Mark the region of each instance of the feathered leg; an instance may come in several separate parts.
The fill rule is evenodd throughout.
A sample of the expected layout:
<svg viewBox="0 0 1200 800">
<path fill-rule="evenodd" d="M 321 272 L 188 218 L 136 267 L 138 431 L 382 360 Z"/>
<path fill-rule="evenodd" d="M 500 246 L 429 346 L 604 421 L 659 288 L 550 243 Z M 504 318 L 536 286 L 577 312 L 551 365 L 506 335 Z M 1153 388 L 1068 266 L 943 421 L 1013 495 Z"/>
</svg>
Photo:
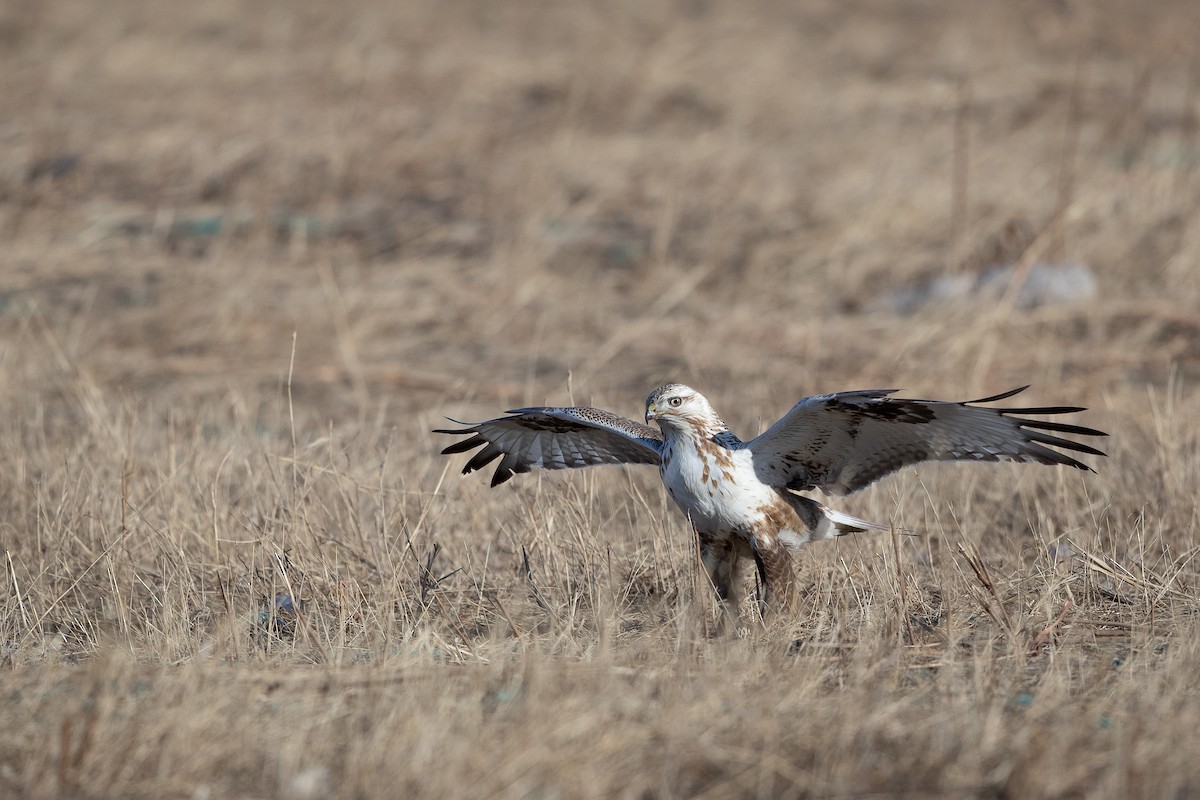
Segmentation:
<svg viewBox="0 0 1200 800">
<path fill-rule="evenodd" d="M 763 590 L 762 606 L 764 611 L 767 607 L 781 611 L 786 611 L 794 608 L 796 600 L 796 590 L 791 556 L 788 550 L 776 536 L 756 536 L 750 541 Z"/>
<path fill-rule="evenodd" d="M 718 598 L 720 610 L 719 631 L 727 630 L 730 615 L 736 617 L 740 597 L 738 569 L 739 554 L 733 541 L 728 538 L 717 540 L 699 534 L 701 560 Z"/>
<path fill-rule="evenodd" d="M 701 537 L 701 559 L 718 597 L 723 602 L 736 604 L 738 600 L 737 552 L 732 542 L 728 539 L 719 541 L 707 540 Z"/>
</svg>

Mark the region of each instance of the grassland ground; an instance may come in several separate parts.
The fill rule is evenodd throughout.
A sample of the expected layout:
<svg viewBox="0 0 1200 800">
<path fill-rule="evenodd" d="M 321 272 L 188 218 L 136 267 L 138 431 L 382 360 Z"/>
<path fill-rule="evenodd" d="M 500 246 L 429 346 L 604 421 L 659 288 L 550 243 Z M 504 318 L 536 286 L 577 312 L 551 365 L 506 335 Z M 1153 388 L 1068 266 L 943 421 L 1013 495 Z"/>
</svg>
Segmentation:
<svg viewBox="0 0 1200 800">
<path fill-rule="evenodd" d="M 1200 793 L 1200 639 L 1197 628 L 1200 458 L 1200 240 L 1199 11 L 1193 2 L 964 4 L 856 2 L 421 3 L 209 2 L 185 6 L 69 1 L 0 7 L 0 551 L 0 797 L 184 798 L 427 797 L 1190 797 Z M 715 610 L 686 527 L 649 468 L 529 474 L 496 491 L 437 453 L 442 416 L 479 420 L 511 406 L 575 401 L 638 416 L 647 391 L 672 379 L 698 387 L 742 435 L 762 429 L 804 394 L 899 385 L 907 395 L 966 400 L 1029 383 L 1028 405 L 1090 405 L 1079 421 L 1112 433 L 1094 473 L 1012 465 L 935 465 L 902 472 L 839 507 L 916 534 L 850 538 L 803 551 L 797 614 L 760 620 L 748 602 L 734 636 L 707 636 Z M 1039 269 L 1081 265 L 1095 284 L 1029 302 L 1021 290 Z M 1009 266 L 1001 289 L 904 304 L 939 279 L 976 275 Z"/>
</svg>

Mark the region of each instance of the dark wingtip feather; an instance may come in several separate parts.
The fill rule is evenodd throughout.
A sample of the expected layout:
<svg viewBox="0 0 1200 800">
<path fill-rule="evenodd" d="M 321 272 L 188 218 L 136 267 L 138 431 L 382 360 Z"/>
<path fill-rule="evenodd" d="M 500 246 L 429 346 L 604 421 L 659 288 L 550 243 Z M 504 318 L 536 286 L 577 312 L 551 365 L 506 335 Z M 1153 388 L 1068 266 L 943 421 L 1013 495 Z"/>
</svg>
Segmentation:
<svg viewBox="0 0 1200 800">
<path fill-rule="evenodd" d="M 1106 456 L 1104 452 L 1089 445 L 1064 438 L 1027 430 L 1024 435 L 1031 441 L 1093 455 Z"/>
<path fill-rule="evenodd" d="M 432 433 L 452 435 L 464 435 L 474 433 L 474 436 L 451 443 L 439 452 L 443 455 L 448 455 L 462 453 L 472 449 L 486 442 L 474 426 L 455 429 L 432 429 Z M 457 420 L 447 417 L 448 420 L 460 425 L 469 425 Z"/>
<path fill-rule="evenodd" d="M 477 453 L 469 460 L 464 468 L 464 474 L 481 469 L 503 455 L 502 451 L 493 444 L 489 443 L 484 448 Z"/>
<path fill-rule="evenodd" d="M 1020 427 L 1027 428 L 1032 428 L 1079 435 L 1103 437 L 1108 437 L 1108 433 L 1087 427 L 1061 423 L 1037 420 L 1019 420 Z"/>
<path fill-rule="evenodd" d="M 1029 388 L 1030 385 L 1026 385 L 995 395 L 974 400 L 966 401 L 966 404 L 976 404 L 994 402 L 1006 399 L 1022 392 Z"/>
<path fill-rule="evenodd" d="M 1042 445 L 1036 442 L 1028 442 L 1024 450 L 1025 453 L 1035 456 L 1039 463 L 1067 466 L 1094 472 L 1091 468 L 1074 458 L 1058 451 Z"/>
<path fill-rule="evenodd" d="M 1005 408 L 996 410 L 1005 415 L 1024 414 L 1034 414 L 1049 415 L 1075 413 L 1085 411 L 1087 407 L 1067 406 L 1056 406 L 1054 407 Z"/>
<path fill-rule="evenodd" d="M 461 440 L 453 443 L 441 450 L 441 454 L 446 455 L 456 454 L 466 452 L 487 442 L 480 434 L 476 433 L 475 435 L 467 439 Z"/>
<path fill-rule="evenodd" d="M 1083 436 L 1108 437 L 1108 433 L 1088 427 L 1064 423 L 1016 418 L 1017 414 L 1053 415 L 1075 413 L 1085 411 L 1086 407 L 1068 406 L 1013 408 L 995 409 L 1003 416 L 1012 417 L 1031 442 L 1030 448 L 1038 457 L 1048 459 L 1047 463 L 1056 463 L 1094 472 L 1093 468 L 1059 452 L 1042 446 L 1046 445 L 1097 456 L 1107 457 L 1106 453 L 1092 446 L 1069 439 L 1038 432 L 1047 431 Z M 991 402 L 1007 398 L 1027 389 L 1028 385 L 1004 393 L 972 402 L 977 403 Z"/>
</svg>

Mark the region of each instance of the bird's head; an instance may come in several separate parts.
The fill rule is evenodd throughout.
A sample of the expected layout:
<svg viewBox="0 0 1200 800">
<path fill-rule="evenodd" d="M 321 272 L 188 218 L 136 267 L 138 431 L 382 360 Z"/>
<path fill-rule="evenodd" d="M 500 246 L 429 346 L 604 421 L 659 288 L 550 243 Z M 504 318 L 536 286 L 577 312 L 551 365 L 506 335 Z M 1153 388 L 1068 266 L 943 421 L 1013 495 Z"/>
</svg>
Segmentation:
<svg viewBox="0 0 1200 800">
<path fill-rule="evenodd" d="M 726 428 L 705 397 L 690 387 L 680 384 L 670 384 L 654 389 L 647 398 L 645 417 L 647 423 L 656 421 L 665 434 L 693 430 L 706 438 Z"/>
</svg>

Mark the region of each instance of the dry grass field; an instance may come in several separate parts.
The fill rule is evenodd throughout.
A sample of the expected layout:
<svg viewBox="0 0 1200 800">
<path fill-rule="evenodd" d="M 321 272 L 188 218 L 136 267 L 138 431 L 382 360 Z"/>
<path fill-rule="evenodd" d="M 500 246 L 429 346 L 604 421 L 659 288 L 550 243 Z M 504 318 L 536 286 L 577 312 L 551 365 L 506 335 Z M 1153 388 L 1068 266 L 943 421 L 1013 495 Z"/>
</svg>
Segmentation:
<svg viewBox="0 0 1200 800">
<path fill-rule="evenodd" d="M 1200 794 L 1200 138 L 1200 8 L 1193 0 L 995 3 L 659 0 L 620 3 L 66 1 L 0 5 L 0 551 L 0 796 L 63 798 L 724 797 L 1194 797 Z M 668 504 L 653 468 L 522 475 L 497 490 L 439 453 L 443 415 L 477 421 L 514 406 L 575 401 L 638 416 L 647 391 L 671 379 L 697 386 L 743 436 L 755 433 L 808 393 L 898 385 L 909 396 L 966 399 L 1032 383 L 1019 405 L 1089 405 L 1076 421 L 1111 432 L 1096 472 L 1009 465 L 936 465 L 907 470 L 837 506 L 917 535 L 845 538 L 803 552 L 799 613 L 763 621 L 747 602 L 734 635 L 705 635 L 716 611 L 683 518 Z M 898 311 L 895 292 L 1015 264 L 1000 294 L 953 297 Z M 1094 294 L 1031 306 L 1019 294 L 1035 269 L 1073 263 L 1091 270 Z"/>
</svg>

